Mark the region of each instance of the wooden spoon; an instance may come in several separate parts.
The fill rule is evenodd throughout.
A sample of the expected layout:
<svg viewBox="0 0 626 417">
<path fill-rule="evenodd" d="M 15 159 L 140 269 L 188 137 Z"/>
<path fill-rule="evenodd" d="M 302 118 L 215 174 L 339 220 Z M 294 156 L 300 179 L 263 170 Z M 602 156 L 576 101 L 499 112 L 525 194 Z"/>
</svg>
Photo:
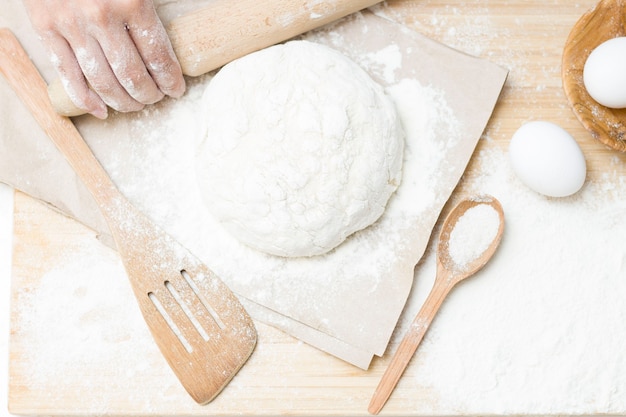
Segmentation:
<svg viewBox="0 0 626 417">
<path fill-rule="evenodd" d="M 203 404 L 212 400 L 232 378 L 252 353 L 257 337 L 254 324 L 238 300 L 217 276 L 189 252 L 130 204 L 114 185 L 70 120 L 56 113 L 48 98 L 46 84 L 13 34 L 8 29 L 0 29 L 0 71 L 29 109 L 36 120 L 57 146 L 93 195 L 109 225 L 142 313 L 160 350 L 188 393 L 199 403 Z"/>
<path fill-rule="evenodd" d="M 596 6 L 584 14 L 573 27 L 565 44 L 562 60 L 562 81 L 566 97 L 576 117 L 595 139 L 616 150 L 626 153 L 626 109 L 613 109 L 600 105 L 587 93 L 583 80 L 583 71 L 586 60 L 592 51 L 604 41 L 621 36 L 626 36 L 626 0 L 601 0 Z"/>
<path fill-rule="evenodd" d="M 450 290 L 459 282 L 472 275 L 482 268 L 493 255 L 500 242 L 504 227 L 504 216 L 502 207 L 498 200 L 490 196 L 482 196 L 461 201 L 451 212 L 444 221 L 437 248 L 437 269 L 435 282 L 431 291 L 400 344 L 378 385 L 369 404 L 368 411 L 372 414 L 378 414 L 391 394 L 429 327 L 433 319 Z M 450 238 L 458 222 L 469 210 L 481 205 L 493 208 L 497 216 L 498 223 L 490 225 L 482 224 L 476 224 L 476 231 L 483 232 L 485 228 L 492 227 L 493 238 L 486 248 L 481 253 L 474 256 L 462 256 L 463 261 L 459 262 L 459 255 L 454 255 L 450 249 Z M 469 217 L 464 221 L 479 220 L 481 219 Z M 463 235 L 471 243 L 472 236 Z"/>
</svg>

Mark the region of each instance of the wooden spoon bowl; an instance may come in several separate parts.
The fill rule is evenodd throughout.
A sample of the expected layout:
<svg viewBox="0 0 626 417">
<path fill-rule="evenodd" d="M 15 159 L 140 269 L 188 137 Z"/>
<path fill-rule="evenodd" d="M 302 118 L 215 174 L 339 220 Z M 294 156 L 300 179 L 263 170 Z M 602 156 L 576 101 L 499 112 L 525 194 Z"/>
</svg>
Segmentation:
<svg viewBox="0 0 626 417">
<path fill-rule="evenodd" d="M 562 58 L 562 81 L 566 97 L 576 117 L 591 134 L 593 138 L 612 148 L 621 152 L 626 152 L 626 109 L 613 109 L 600 105 L 587 93 L 583 80 L 583 71 L 586 60 L 592 51 L 603 42 L 616 37 L 626 36 L 626 0 L 601 0 L 596 6 L 584 14 L 573 27 L 566 42 Z"/>
<path fill-rule="evenodd" d="M 388 399 L 417 349 L 430 325 L 450 290 L 459 282 L 471 276 L 483 267 L 494 254 L 501 240 L 504 229 L 504 214 L 502 206 L 498 200 L 488 195 L 484 195 L 464 200 L 456 205 L 444 221 L 437 246 L 437 269 L 435 282 L 431 291 L 398 347 L 379 383 L 368 407 L 368 411 L 372 414 L 378 414 Z M 456 265 L 450 252 L 450 244 L 451 235 L 459 220 L 471 209 L 480 205 L 490 206 L 495 212 L 498 218 L 497 229 L 494 236 L 490 236 L 490 244 L 473 258 L 469 259 L 461 265 Z M 465 245 L 477 244 L 469 240 Z M 472 238 L 464 235 L 463 238 Z M 478 227 L 485 225 L 474 225 Z"/>
</svg>

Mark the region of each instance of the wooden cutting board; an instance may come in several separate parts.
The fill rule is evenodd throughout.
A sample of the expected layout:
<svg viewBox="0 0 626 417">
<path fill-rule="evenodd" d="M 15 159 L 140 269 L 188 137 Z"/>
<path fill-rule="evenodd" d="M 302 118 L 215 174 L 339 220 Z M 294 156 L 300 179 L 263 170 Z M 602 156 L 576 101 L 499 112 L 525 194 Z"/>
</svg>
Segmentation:
<svg viewBox="0 0 626 417">
<path fill-rule="evenodd" d="M 115 366 L 105 373 L 91 374 L 84 347 L 95 341 L 87 339 L 84 345 L 66 353 L 69 375 L 58 375 L 47 383 L 54 391 L 33 391 L 34 382 L 32 353 L 45 350 L 45 339 L 36 347 L 24 344 L 13 338 L 10 345 L 9 405 L 13 413 L 31 415 L 236 415 L 365 415 L 369 399 L 383 371 L 389 355 L 374 361 L 369 371 L 361 371 L 333 357 L 308 346 L 270 327 L 257 323 L 260 337 L 259 346 L 250 361 L 216 401 L 203 408 L 192 404 L 156 352 L 146 345 L 140 357 L 148 359 L 150 369 L 140 374 L 121 371 Z M 568 0 L 556 0 L 547 4 L 541 0 L 522 1 L 442 0 L 420 1 L 389 1 L 391 17 L 433 38 L 471 54 L 484 57 L 511 69 L 509 81 L 476 153 L 493 150 L 504 151 L 512 134 L 523 122 L 534 119 L 553 119 L 573 134 L 586 155 L 589 181 L 601 180 L 609 167 L 619 175 L 626 175 L 626 155 L 614 152 L 593 140 L 578 123 L 568 107 L 561 88 L 560 63 L 562 48 L 570 29 L 583 12 L 596 2 L 590 0 L 580 1 L 574 5 Z M 16 197 L 15 212 L 12 304 L 18 306 L 21 298 L 42 287 L 41 279 L 60 265 L 81 264 L 77 256 L 113 256 L 96 241 L 92 232 L 20 193 Z M 411 364 L 383 413 L 389 415 L 431 415 L 447 408 L 438 402 L 437 387 L 420 385 L 415 375 L 419 359 Z M 482 169 L 474 159 L 453 196 L 453 200 L 471 188 Z M 27 316 L 17 314 L 18 309 L 12 308 L 11 335 L 18 333 L 23 325 L 29 325 Z M 131 316 L 125 324 L 129 338 L 142 336 L 130 334 L 137 322 Z M 84 386 L 79 378 L 82 373 L 89 374 L 95 386 Z M 508 410 L 503 406 L 501 414 L 524 414 L 524 410 Z M 119 280 L 113 261 L 111 281 Z M 114 340 L 123 351 L 127 339 Z M 92 360 L 107 361 L 94 350 Z M 132 363 L 134 356 L 119 359 L 123 363 Z M 76 271 L 77 276 L 66 279 L 90 279 Z M 564 403 L 561 411 L 553 414 L 569 413 Z M 394 351 L 397 345 L 393 342 L 387 352 Z M 464 410 L 457 410 L 455 414 L 465 414 Z"/>
</svg>

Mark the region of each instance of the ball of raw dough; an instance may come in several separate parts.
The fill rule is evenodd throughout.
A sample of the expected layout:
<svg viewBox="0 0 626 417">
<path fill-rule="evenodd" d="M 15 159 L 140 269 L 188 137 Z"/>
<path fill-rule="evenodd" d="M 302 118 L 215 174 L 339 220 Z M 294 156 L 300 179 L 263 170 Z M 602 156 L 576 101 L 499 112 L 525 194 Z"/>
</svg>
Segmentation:
<svg viewBox="0 0 626 417">
<path fill-rule="evenodd" d="M 404 143 L 404 134 L 394 105 L 384 92 L 357 64 L 333 49 L 307 41 L 292 41 L 250 54 L 223 67 L 210 82 L 202 98 L 202 116 L 205 120 L 198 147 L 196 169 L 200 190 L 207 208 L 226 229 L 241 242 L 269 254 L 291 257 L 320 255 L 333 249 L 353 233 L 370 225 L 381 216 L 390 197 L 400 182 Z"/>
</svg>

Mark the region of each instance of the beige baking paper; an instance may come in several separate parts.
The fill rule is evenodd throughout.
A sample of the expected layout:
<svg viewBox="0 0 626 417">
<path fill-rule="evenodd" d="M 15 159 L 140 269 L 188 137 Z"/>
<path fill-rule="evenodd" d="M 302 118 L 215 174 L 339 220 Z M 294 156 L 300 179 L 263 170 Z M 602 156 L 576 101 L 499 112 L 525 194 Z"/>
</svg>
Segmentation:
<svg viewBox="0 0 626 417">
<path fill-rule="evenodd" d="M 413 280 L 413 269 L 423 254 L 440 211 L 462 175 L 494 107 L 507 75 L 505 70 L 486 61 L 465 55 L 426 38 L 384 18 L 383 7 L 376 9 L 377 15 L 367 12 L 351 16 L 334 25 L 306 35 L 307 39 L 327 44 L 365 65 L 365 58 L 392 46 L 403 56 L 391 79 L 384 69 L 371 65 L 366 68 L 377 81 L 388 86 L 397 80 L 412 79 L 443 92 L 464 134 L 455 146 L 446 148 L 445 166 L 440 166 L 439 175 L 429 177 L 428 187 L 437 193 L 433 204 L 415 211 L 402 241 L 386 242 L 386 227 L 395 227 L 396 220 L 385 215 L 376 225 L 358 233 L 328 255 L 307 259 L 287 260 L 268 256 L 244 247 L 218 228 L 196 198 L 193 186 L 158 177 L 169 175 L 170 170 L 158 168 L 160 164 L 193 165 L 194 138 L 178 136 L 176 123 L 194 123 L 197 113 L 186 111 L 182 101 L 167 100 L 136 114 L 113 114 L 104 122 L 89 116 L 76 117 L 75 123 L 102 164 L 129 199 L 218 273 L 237 294 L 254 317 L 366 370 L 374 355 L 383 354 L 407 299 Z M 109 244 L 108 231 L 93 199 L 0 76 L 0 180 L 43 201 L 92 228 Z M 54 74 L 28 22 L 19 0 L 5 0 L 0 24 L 14 31 L 46 79 L 50 81 Z M 376 256 L 378 244 L 389 245 L 395 256 L 381 260 L 379 269 L 364 270 L 362 261 Z M 190 10 L 189 2 L 164 2 L 159 11 L 165 20 Z M 211 75 L 189 80 L 190 94 L 210 81 Z M 224 265 L 233 263 L 242 265 L 237 271 Z M 189 217 L 194 218 L 193 227 L 189 226 Z M 443 144 L 447 138 L 437 137 Z"/>
</svg>

